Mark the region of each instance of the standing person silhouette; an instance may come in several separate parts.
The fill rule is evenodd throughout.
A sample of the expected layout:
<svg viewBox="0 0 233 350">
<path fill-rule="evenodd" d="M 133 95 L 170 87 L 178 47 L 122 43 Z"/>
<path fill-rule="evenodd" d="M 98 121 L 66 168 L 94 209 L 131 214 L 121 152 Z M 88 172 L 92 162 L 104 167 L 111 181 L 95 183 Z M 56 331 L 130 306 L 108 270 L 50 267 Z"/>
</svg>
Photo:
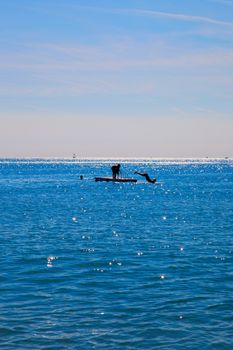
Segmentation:
<svg viewBox="0 0 233 350">
<path fill-rule="evenodd" d="M 119 178 L 120 170 L 120 166 L 122 165 L 118 164 L 117 165 L 113 165 L 111 168 L 112 172 L 112 176 L 114 179 Z"/>
<path fill-rule="evenodd" d="M 141 176 L 145 177 L 146 181 L 150 183 L 155 183 L 156 181 L 155 177 L 154 179 L 152 179 L 150 178 L 148 174 L 149 173 L 144 173 L 134 172 L 134 174 L 137 174 Z"/>
</svg>

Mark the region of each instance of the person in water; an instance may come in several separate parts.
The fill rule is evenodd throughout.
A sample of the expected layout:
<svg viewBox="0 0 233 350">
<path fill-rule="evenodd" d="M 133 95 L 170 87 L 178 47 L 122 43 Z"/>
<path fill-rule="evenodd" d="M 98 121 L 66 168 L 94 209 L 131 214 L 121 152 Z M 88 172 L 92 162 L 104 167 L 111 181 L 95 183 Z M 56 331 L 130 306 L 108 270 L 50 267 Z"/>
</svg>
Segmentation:
<svg viewBox="0 0 233 350">
<path fill-rule="evenodd" d="M 154 179 L 152 179 L 150 178 L 148 174 L 149 173 L 144 173 L 134 172 L 134 174 L 137 174 L 141 176 L 145 177 L 146 181 L 150 183 L 155 183 L 156 181 L 155 177 Z"/>
<path fill-rule="evenodd" d="M 116 164 L 118 165 L 113 165 L 111 168 L 112 172 L 112 176 L 115 180 L 118 176 L 119 179 L 120 169 L 120 164 Z"/>
</svg>

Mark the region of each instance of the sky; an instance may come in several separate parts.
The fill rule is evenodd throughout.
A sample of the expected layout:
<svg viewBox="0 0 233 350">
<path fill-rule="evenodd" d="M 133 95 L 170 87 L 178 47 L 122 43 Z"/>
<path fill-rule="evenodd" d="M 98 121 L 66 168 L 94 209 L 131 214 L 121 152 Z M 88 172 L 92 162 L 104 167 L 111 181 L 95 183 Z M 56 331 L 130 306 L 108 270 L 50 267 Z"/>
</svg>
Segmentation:
<svg viewBox="0 0 233 350">
<path fill-rule="evenodd" d="M 233 0 L 43 0 L 0 0 L 0 157 L 72 157 L 73 153 L 80 157 L 233 157 Z"/>
</svg>

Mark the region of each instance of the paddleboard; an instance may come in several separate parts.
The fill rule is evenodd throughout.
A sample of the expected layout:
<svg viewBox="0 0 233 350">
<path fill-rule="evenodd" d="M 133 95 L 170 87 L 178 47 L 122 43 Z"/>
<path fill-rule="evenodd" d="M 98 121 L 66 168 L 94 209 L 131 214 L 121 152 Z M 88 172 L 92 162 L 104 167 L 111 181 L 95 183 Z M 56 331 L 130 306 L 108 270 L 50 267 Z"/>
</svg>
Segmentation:
<svg viewBox="0 0 233 350">
<path fill-rule="evenodd" d="M 117 178 L 115 179 L 111 177 L 95 177 L 95 181 L 99 182 L 98 181 L 114 182 L 131 182 L 136 183 L 137 181 L 137 179 L 131 178 Z"/>
</svg>

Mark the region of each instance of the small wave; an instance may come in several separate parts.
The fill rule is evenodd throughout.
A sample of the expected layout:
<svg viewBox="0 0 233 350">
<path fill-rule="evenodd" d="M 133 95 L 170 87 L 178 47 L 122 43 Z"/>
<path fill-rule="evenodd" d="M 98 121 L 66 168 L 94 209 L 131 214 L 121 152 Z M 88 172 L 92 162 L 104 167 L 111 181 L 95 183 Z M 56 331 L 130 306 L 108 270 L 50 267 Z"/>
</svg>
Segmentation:
<svg viewBox="0 0 233 350">
<path fill-rule="evenodd" d="M 9 164 L 100 164 L 98 163 L 109 164 L 115 162 L 135 164 L 150 164 L 157 163 L 163 165 L 175 164 L 179 165 L 186 164 L 202 164 L 225 163 L 233 163 L 233 158 L 227 158 L 229 157 L 221 158 L 216 157 L 186 158 L 158 158 L 150 157 L 152 158 L 142 157 L 130 157 L 110 158 L 112 157 L 104 158 L 98 157 L 84 158 L 80 157 L 75 159 L 69 158 L 1 158 L 0 163 Z"/>
</svg>

